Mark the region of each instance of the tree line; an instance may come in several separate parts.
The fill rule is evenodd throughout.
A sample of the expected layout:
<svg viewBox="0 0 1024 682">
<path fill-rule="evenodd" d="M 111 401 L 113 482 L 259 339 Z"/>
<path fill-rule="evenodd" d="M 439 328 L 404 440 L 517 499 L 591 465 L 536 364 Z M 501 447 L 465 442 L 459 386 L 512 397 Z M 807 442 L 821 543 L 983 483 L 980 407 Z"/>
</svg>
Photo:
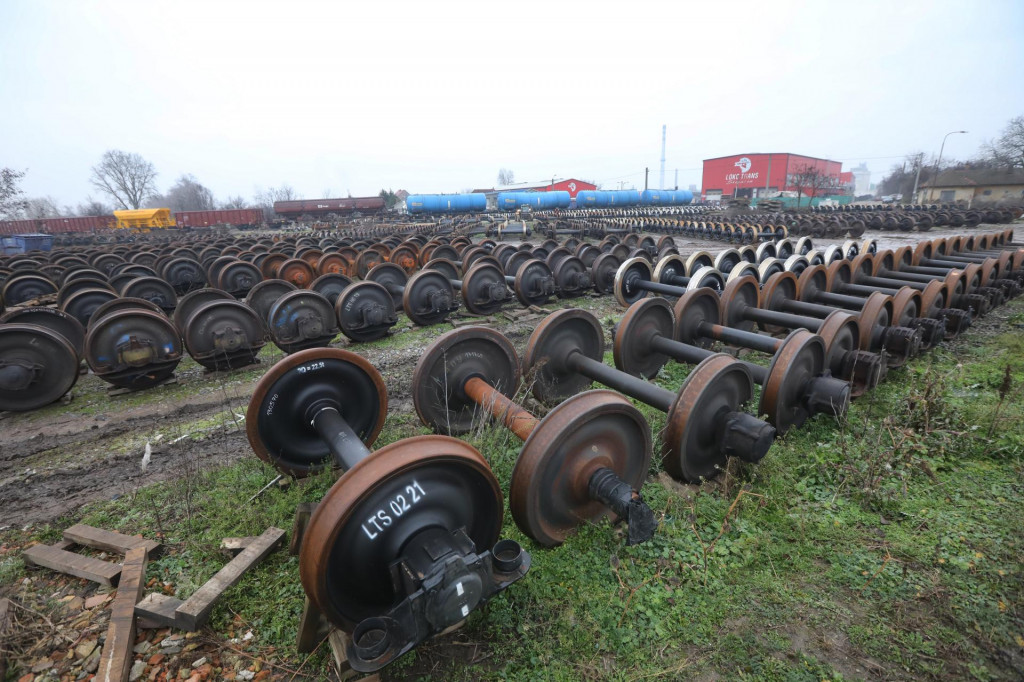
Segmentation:
<svg viewBox="0 0 1024 682">
<path fill-rule="evenodd" d="M 953 169 L 960 170 L 991 169 L 1024 170 L 1024 116 L 1017 116 L 1009 121 L 999 137 L 984 143 L 973 158 L 966 161 L 944 156 L 941 160 L 934 155 L 927 155 L 920 151 L 907 154 L 902 162 L 893 165 L 888 173 L 877 185 L 876 192 L 877 196 L 898 195 L 909 198 L 913 192 L 916 183 L 919 188 L 937 177 L 941 172 Z"/>
<path fill-rule="evenodd" d="M 212 191 L 191 174 L 183 174 L 164 192 L 158 191 L 157 179 L 158 174 L 153 164 L 138 154 L 109 149 L 91 170 L 90 183 L 101 198 L 90 196 L 77 205 L 61 204 L 52 196 L 28 197 L 19 186 L 27 171 L 0 167 L 0 219 L 37 219 L 62 217 L 110 215 L 113 211 L 146 208 L 170 208 L 172 212 L 224 209 L 262 208 L 268 220 L 273 217 L 273 204 L 278 201 L 293 200 L 303 198 L 289 184 L 256 190 L 250 199 L 237 195 L 219 201 Z"/>
</svg>

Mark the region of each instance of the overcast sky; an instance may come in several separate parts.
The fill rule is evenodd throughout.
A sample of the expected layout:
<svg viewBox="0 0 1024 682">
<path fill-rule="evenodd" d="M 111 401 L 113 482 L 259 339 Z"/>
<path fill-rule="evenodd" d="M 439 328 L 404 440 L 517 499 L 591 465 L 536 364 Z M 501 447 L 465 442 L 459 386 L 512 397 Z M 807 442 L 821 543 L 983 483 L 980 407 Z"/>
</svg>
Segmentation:
<svg viewBox="0 0 1024 682">
<path fill-rule="evenodd" d="M 848 168 L 865 161 L 878 178 L 909 151 L 937 152 L 944 133 L 965 128 L 946 143 L 946 157 L 969 158 L 1013 116 L 1024 114 L 1024 3 L 1019 0 L 969 2 L 779 2 L 451 2 L 147 1 L 115 2 L 0 0 L 0 165 L 28 170 L 23 187 L 30 196 L 51 195 L 63 204 L 76 204 L 90 194 L 89 171 L 106 149 L 138 152 L 156 166 L 163 191 L 182 173 L 192 173 L 221 199 L 288 182 L 305 198 L 377 194 L 382 187 L 420 192 L 450 192 L 494 185 L 499 167 L 511 168 L 518 181 L 542 181 L 553 176 L 592 179 L 611 189 L 621 181 L 643 188 L 643 167 L 651 167 L 651 187 L 657 186 L 662 124 L 668 124 L 666 184 L 700 185 L 701 159 L 750 152 L 791 152 L 838 159 Z"/>
</svg>

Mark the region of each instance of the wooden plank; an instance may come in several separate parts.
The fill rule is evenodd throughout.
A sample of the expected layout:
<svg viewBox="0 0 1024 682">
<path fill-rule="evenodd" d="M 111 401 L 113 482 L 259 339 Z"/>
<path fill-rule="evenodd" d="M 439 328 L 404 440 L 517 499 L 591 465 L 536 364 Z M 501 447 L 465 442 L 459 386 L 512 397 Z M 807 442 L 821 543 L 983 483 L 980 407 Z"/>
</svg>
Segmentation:
<svg viewBox="0 0 1024 682">
<path fill-rule="evenodd" d="M 286 531 L 271 527 L 260 536 L 200 588 L 175 611 L 179 628 L 193 632 L 203 625 L 208 618 L 217 599 L 228 589 L 237 583 L 245 572 L 260 562 L 284 541 Z"/>
<path fill-rule="evenodd" d="M 44 545 L 35 545 L 24 552 L 23 557 L 28 563 L 48 568 L 64 573 L 96 582 L 103 585 L 116 585 L 122 568 L 120 564 L 105 561 Z"/>
<path fill-rule="evenodd" d="M 306 526 L 313 512 L 316 509 L 317 503 L 309 502 L 304 502 L 297 505 L 295 513 L 289 547 L 289 554 L 293 556 L 298 555 Z"/>
<path fill-rule="evenodd" d="M 250 544 L 257 539 L 255 536 L 246 536 L 244 537 L 230 537 L 222 539 L 219 549 L 233 557 L 245 549 Z"/>
<path fill-rule="evenodd" d="M 350 640 L 347 634 L 336 628 L 332 628 L 328 636 L 328 643 L 331 650 L 340 680 L 351 680 L 359 674 L 351 668 L 347 658 L 347 647 Z"/>
<path fill-rule="evenodd" d="M 136 635 L 135 607 L 143 593 L 145 585 L 145 576 L 148 553 L 146 547 L 136 547 L 127 550 L 116 595 L 111 608 L 111 616 L 106 640 L 103 646 L 98 669 L 95 680 L 102 682 L 127 682 L 134 659 L 133 649 Z"/>
<path fill-rule="evenodd" d="M 63 532 L 64 539 L 80 545 L 122 554 L 133 548 L 144 547 L 150 557 L 156 557 L 161 547 L 160 543 L 147 539 L 130 536 L 115 532 L 97 528 L 84 524 L 76 524 Z"/>
<path fill-rule="evenodd" d="M 178 627 L 178 621 L 174 611 L 184 603 L 180 599 L 159 593 L 149 593 L 139 602 L 135 606 L 135 613 L 141 622 L 145 619 L 147 629 L 166 626 Z"/>
<path fill-rule="evenodd" d="M 320 611 L 307 596 L 305 600 L 297 636 L 297 652 L 302 653 L 312 653 L 328 633 L 328 627 Z"/>
</svg>

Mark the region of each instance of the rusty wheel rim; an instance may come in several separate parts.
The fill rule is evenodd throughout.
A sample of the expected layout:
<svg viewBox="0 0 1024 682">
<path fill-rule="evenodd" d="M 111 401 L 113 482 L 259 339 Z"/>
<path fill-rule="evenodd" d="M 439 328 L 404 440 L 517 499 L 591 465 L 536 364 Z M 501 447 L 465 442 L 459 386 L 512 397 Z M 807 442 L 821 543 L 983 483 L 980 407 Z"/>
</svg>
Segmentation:
<svg viewBox="0 0 1024 682">
<path fill-rule="evenodd" d="M 304 259 L 292 258 L 282 263 L 278 269 L 277 274 L 277 278 L 284 280 L 292 284 L 299 289 L 304 289 L 308 287 L 316 277 L 316 274 L 311 266 Z"/>
<path fill-rule="evenodd" d="M 892 297 L 875 291 L 866 300 L 859 315 L 860 331 L 861 331 L 860 348 L 866 350 L 878 350 L 873 347 L 872 341 L 876 328 L 890 326 L 892 317 Z"/>
<path fill-rule="evenodd" d="M 592 275 L 595 291 L 600 294 L 613 293 L 616 274 L 622 262 L 614 255 L 610 253 L 603 253 L 596 257 L 591 267 Z"/>
<path fill-rule="evenodd" d="M 751 275 L 733 280 L 727 284 L 719 300 L 719 311 L 721 323 L 726 326 L 748 332 L 755 332 L 756 323 L 746 318 L 744 314 L 747 309 L 760 307 L 761 294 L 757 279 Z"/>
<path fill-rule="evenodd" d="M 760 308 L 767 310 L 783 311 L 783 302 L 796 299 L 798 284 L 797 278 L 792 273 L 784 272 L 771 276 L 761 288 L 760 299 Z M 760 327 L 765 331 L 773 334 L 778 333 L 789 332 L 788 328 L 759 322 Z"/>
<path fill-rule="evenodd" d="M 330 453 L 306 418 L 300 400 L 358 395 L 360 400 L 337 400 L 339 411 L 367 447 L 371 447 L 383 427 L 387 412 L 387 392 L 379 372 L 363 357 L 346 350 L 329 348 L 313 348 L 293 354 L 276 363 L 257 383 L 248 407 L 246 419 L 246 432 L 250 445 L 257 456 L 280 471 L 301 478 L 329 466 Z M 297 395 L 292 395 L 294 376 L 288 376 L 294 370 L 303 375 L 313 376 L 317 372 L 330 377 L 330 384 L 313 385 Z M 287 423 L 287 433 L 272 427 L 281 423 Z"/>
<path fill-rule="evenodd" d="M 947 293 L 948 289 L 945 284 L 936 280 L 928 283 L 921 292 L 921 317 L 936 318 L 942 308 L 946 308 Z"/>
<path fill-rule="evenodd" d="M 724 354 L 714 354 L 705 359 L 692 370 L 680 389 L 676 399 L 667 416 L 662 449 L 662 463 L 668 473 L 675 479 L 694 482 L 712 477 L 724 468 L 727 457 L 721 453 L 719 429 L 711 427 L 719 414 L 740 410 L 753 394 L 754 381 L 747 367 Z"/>
<path fill-rule="evenodd" d="M 805 269 L 799 276 L 797 280 L 797 299 L 803 301 L 812 301 L 818 294 L 827 290 L 828 276 L 825 266 L 820 265 Z"/>
<path fill-rule="evenodd" d="M 578 352 L 591 359 L 602 362 L 604 353 L 604 334 L 599 322 L 590 312 L 578 309 L 567 309 L 553 313 L 540 322 L 529 339 L 523 361 L 524 371 L 534 371 L 533 395 L 539 400 L 549 404 L 586 390 L 592 383 L 590 379 L 570 369 L 566 363 L 572 353 Z"/>
<path fill-rule="evenodd" d="M 492 547 L 498 538 L 503 514 L 502 493 L 484 457 L 466 442 L 445 436 L 428 435 L 409 438 L 383 447 L 355 465 L 339 479 L 321 501 L 309 521 L 300 550 L 300 576 L 305 592 L 331 623 L 349 633 L 363 619 L 385 613 L 397 600 L 392 588 L 390 567 L 408 540 L 428 524 L 454 530 L 463 527 L 479 552 Z M 407 490 L 417 484 L 424 492 L 412 508 L 372 538 L 362 525 L 366 518 L 400 495 L 414 496 Z"/>
<path fill-rule="evenodd" d="M 918 290 L 908 287 L 901 287 L 892 299 L 893 308 L 892 317 L 892 324 L 896 326 L 909 326 L 910 321 L 921 316 L 922 304 L 922 298 L 921 294 Z"/>
<path fill-rule="evenodd" d="M 981 264 L 980 271 L 980 286 L 986 287 L 990 286 L 995 274 L 997 270 L 998 261 L 994 258 L 988 258 Z"/>
<path fill-rule="evenodd" d="M 347 276 L 351 276 L 352 265 L 349 260 L 339 253 L 326 253 L 316 262 L 316 270 L 320 275 L 335 274 L 339 274 Z"/>
<path fill-rule="evenodd" d="M 443 333 L 424 353 L 415 368 L 412 381 L 414 406 L 422 423 L 436 430 L 452 434 L 466 433 L 478 422 L 481 409 L 462 389 L 468 378 L 478 377 L 506 396 L 513 397 L 519 389 L 521 376 L 518 357 L 510 341 L 497 331 L 484 327 L 466 327 Z"/>
<path fill-rule="evenodd" d="M 807 384 L 813 379 L 821 375 L 825 367 L 826 359 L 825 345 L 821 337 L 801 328 L 792 332 L 784 341 L 772 360 L 762 391 L 759 412 L 767 416 L 767 421 L 774 426 L 780 435 L 785 433 L 791 428 L 801 426 L 810 416 L 804 402 Z"/>
<path fill-rule="evenodd" d="M 838 261 L 827 267 L 826 272 L 826 289 L 834 292 L 839 285 L 852 283 L 853 275 L 853 271 L 850 265 L 849 261 Z"/>
<path fill-rule="evenodd" d="M 278 278 L 278 271 L 282 264 L 289 260 L 287 256 L 281 253 L 271 253 L 263 259 L 259 266 L 262 273 L 265 278 L 270 279 Z"/>
<path fill-rule="evenodd" d="M 671 338 L 682 343 L 703 348 L 707 348 L 714 344 L 714 339 L 701 334 L 699 330 L 702 323 L 713 324 L 720 324 L 721 318 L 720 300 L 717 294 L 712 290 L 705 287 L 687 292 L 677 300 L 673 310 L 675 322 Z"/>
<path fill-rule="evenodd" d="M 576 395 L 553 408 L 536 427 L 524 444 L 513 470 L 510 486 L 510 510 L 519 528 L 538 543 L 549 547 L 561 544 L 577 526 L 615 515 L 603 504 L 591 499 L 588 493 L 589 480 L 595 471 L 602 467 L 610 469 L 635 490 L 639 490 L 647 474 L 653 452 L 650 429 L 642 414 L 623 396 L 612 391 L 600 389 Z"/>
<path fill-rule="evenodd" d="M 650 379 L 657 375 L 670 358 L 651 349 L 651 340 L 656 336 L 667 338 L 673 338 L 673 315 L 671 307 L 668 302 L 660 298 L 649 298 L 640 300 L 630 306 L 618 324 L 613 345 L 614 362 L 617 368 L 629 374 Z"/>
<path fill-rule="evenodd" d="M 389 256 L 389 261 L 399 266 L 409 275 L 413 274 L 419 267 L 416 251 L 411 247 L 407 245 L 400 245 L 393 250 Z"/>
</svg>

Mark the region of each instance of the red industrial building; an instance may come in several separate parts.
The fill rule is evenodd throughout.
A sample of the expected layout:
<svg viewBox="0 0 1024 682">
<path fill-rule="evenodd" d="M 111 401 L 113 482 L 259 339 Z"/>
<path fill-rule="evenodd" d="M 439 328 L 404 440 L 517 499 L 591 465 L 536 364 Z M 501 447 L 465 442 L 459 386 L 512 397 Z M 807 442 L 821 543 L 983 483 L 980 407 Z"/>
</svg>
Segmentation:
<svg viewBox="0 0 1024 682">
<path fill-rule="evenodd" d="M 842 193 L 842 163 L 837 161 L 787 153 L 750 153 L 703 160 L 702 199 L 706 201 L 719 201 L 723 197 L 745 197 L 749 198 L 768 195 L 781 191 L 798 191 L 793 182 L 795 176 L 812 169 L 833 178 L 833 187 L 826 193 L 833 194 Z M 804 186 L 802 196 L 815 196 L 813 189 Z"/>
<path fill-rule="evenodd" d="M 573 178 L 568 178 L 540 184 L 521 183 L 513 185 L 498 188 L 482 189 L 476 189 L 472 191 L 475 193 L 494 194 L 498 192 L 515 191 L 564 191 L 568 192 L 571 198 L 575 199 L 578 192 L 584 190 L 597 190 L 596 184 Z"/>
</svg>

